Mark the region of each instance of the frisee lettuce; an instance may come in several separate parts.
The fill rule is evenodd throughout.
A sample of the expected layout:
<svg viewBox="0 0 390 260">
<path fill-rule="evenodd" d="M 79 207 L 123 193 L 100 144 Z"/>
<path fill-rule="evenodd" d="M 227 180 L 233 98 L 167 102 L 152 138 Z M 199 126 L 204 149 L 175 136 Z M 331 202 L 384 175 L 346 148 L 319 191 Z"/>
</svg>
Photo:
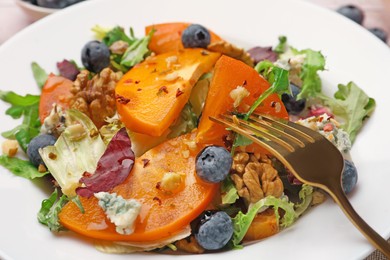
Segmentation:
<svg viewBox="0 0 390 260">
<path fill-rule="evenodd" d="M 234 232 L 231 241 L 233 247 L 237 248 L 241 248 L 240 244 L 242 240 L 247 232 L 253 220 L 258 212 L 268 207 L 273 207 L 275 211 L 276 216 L 279 222 L 279 208 L 284 210 L 284 214 L 279 224 L 283 227 L 288 227 L 296 220 L 298 216 L 294 209 L 294 204 L 288 201 L 286 197 L 277 198 L 272 196 L 268 196 L 255 203 L 250 205 L 246 214 L 242 213 L 241 211 L 232 219 Z"/>
<path fill-rule="evenodd" d="M 303 184 L 300 191 L 299 192 L 299 199 L 302 201 L 299 203 L 295 204 L 295 211 L 297 215 L 298 216 L 299 216 L 305 212 L 309 207 L 311 204 L 313 196 L 313 187 L 309 185 L 305 184 Z"/>
<path fill-rule="evenodd" d="M 228 204 L 233 204 L 239 197 L 237 191 L 237 190 L 230 177 L 229 175 L 222 183 L 221 188 L 222 203 L 223 205 Z"/>
<path fill-rule="evenodd" d="M 334 93 L 334 98 L 330 98 L 324 95 L 318 95 L 323 101 L 325 105 L 329 106 L 334 114 L 335 115 L 345 120 L 341 125 L 341 128 L 346 131 L 349 135 L 352 144 L 356 138 L 357 134 L 363 125 L 363 121 L 372 113 L 375 108 L 376 104 L 375 100 L 371 98 L 361 89 L 353 82 L 349 82 L 347 85 L 339 84 L 338 87 L 338 91 Z"/>
</svg>

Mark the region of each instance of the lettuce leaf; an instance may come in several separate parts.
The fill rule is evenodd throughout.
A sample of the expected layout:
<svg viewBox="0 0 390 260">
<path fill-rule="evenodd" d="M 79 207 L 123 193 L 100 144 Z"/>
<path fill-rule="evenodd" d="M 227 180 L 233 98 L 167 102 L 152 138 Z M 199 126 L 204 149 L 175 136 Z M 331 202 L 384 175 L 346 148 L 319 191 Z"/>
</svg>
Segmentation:
<svg viewBox="0 0 390 260">
<path fill-rule="evenodd" d="M 357 134 L 363 125 L 363 120 L 370 116 L 375 108 L 376 104 L 375 100 L 371 98 L 361 89 L 353 82 L 350 82 L 346 85 L 338 84 L 338 91 L 334 94 L 334 98 L 330 98 L 324 95 L 318 95 L 328 107 L 329 106 L 334 114 L 335 115 L 345 120 L 342 122 L 341 127 L 344 130 L 349 134 L 352 144 L 356 138 Z"/>
<path fill-rule="evenodd" d="M 221 187 L 222 203 L 223 205 L 228 204 L 232 204 L 239 198 L 236 187 L 234 185 L 229 175 L 222 183 Z"/>
<path fill-rule="evenodd" d="M 130 68 L 142 61 L 144 60 L 144 58 L 150 54 L 150 50 L 148 49 L 148 45 L 152 36 L 154 32 L 154 30 L 152 30 L 149 34 L 144 37 L 143 38 L 134 40 L 127 49 L 125 53 L 123 55 L 120 62 L 120 65 Z"/>
<path fill-rule="evenodd" d="M 255 203 L 250 205 L 247 213 L 245 214 L 240 211 L 232 220 L 233 222 L 234 233 L 231 242 L 232 240 L 233 247 L 240 248 L 240 244 L 251 224 L 257 213 L 268 207 L 273 207 L 275 211 L 276 216 L 279 220 L 279 208 L 284 210 L 285 213 L 280 221 L 280 225 L 283 227 L 288 227 L 296 220 L 298 216 L 294 209 L 294 204 L 288 201 L 286 197 L 277 198 L 272 196 L 268 196 Z"/>
<path fill-rule="evenodd" d="M 47 80 L 48 76 L 47 72 L 41 67 L 40 67 L 38 63 L 34 62 L 31 63 L 31 67 L 33 74 L 34 78 L 37 84 L 40 88 L 42 88 Z"/>
<path fill-rule="evenodd" d="M 61 210 L 65 204 L 69 201 L 66 195 L 62 195 L 58 200 L 58 191 L 56 188 L 55 191 L 51 194 L 49 198 L 42 201 L 41 208 L 38 213 L 37 216 L 39 222 L 49 227 L 50 230 L 56 232 L 60 231 L 63 228 L 59 221 L 58 215 Z"/>
<path fill-rule="evenodd" d="M 53 146 L 48 146 L 39 150 L 40 154 L 48 169 L 60 186 L 64 194 L 71 198 L 75 196 L 75 189 L 80 186 L 79 181 L 84 172 L 94 172 L 96 168 L 98 161 L 105 151 L 106 147 L 96 127 L 89 117 L 77 110 L 69 109 L 66 113 L 66 123 L 67 127 Z M 84 133 L 80 138 L 75 139 L 72 135 L 69 128 L 76 123 L 82 126 Z"/>
<path fill-rule="evenodd" d="M 310 97 L 313 97 L 322 92 L 322 85 L 321 80 L 318 74 L 318 71 L 323 71 L 325 68 L 325 57 L 319 51 L 315 51 L 310 49 L 306 49 L 299 52 L 299 54 L 305 54 L 305 58 L 300 75 L 302 82 L 301 91 L 298 96 L 298 99 Z"/>
<path fill-rule="evenodd" d="M 18 176 L 23 177 L 27 179 L 32 179 L 39 178 L 44 176 L 49 173 L 47 172 L 42 173 L 37 170 L 37 168 L 28 161 L 24 160 L 14 157 L 9 157 L 5 155 L 1 155 L 0 158 L 0 165 L 1 165 L 9 170 L 14 174 Z"/>
<path fill-rule="evenodd" d="M 15 119 L 23 117 L 22 123 L 14 128 L 8 131 L 2 133 L 2 136 L 8 139 L 16 139 L 21 147 L 25 152 L 27 150 L 27 146 L 31 139 L 38 135 L 40 131 L 41 124 L 39 118 L 39 104 L 40 96 L 27 94 L 26 96 L 22 96 L 15 93 L 11 91 L 4 91 L 0 90 L 0 99 L 12 105 L 10 108 L 6 110 L 6 114 L 10 116 Z"/>
<path fill-rule="evenodd" d="M 303 184 L 301 189 L 299 193 L 299 197 L 301 201 L 299 204 L 295 204 L 295 211 L 297 215 L 298 216 L 299 216 L 305 212 L 309 207 L 311 204 L 312 199 L 313 187 L 309 185 L 305 184 Z"/>
</svg>

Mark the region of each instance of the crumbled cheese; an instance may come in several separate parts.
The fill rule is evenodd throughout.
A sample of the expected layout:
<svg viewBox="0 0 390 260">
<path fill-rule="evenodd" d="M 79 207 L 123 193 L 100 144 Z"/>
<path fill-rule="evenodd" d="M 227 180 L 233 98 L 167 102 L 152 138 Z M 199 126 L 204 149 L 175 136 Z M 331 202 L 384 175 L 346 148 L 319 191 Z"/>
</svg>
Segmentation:
<svg viewBox="0 0 390 260">
<path fill-rule="evenodd" d="M 177 79 L 179 76 L 180 75 L 176 72 L 173 72 L 171 73 L 167 75 L 166 74 L 165 80 L 169 81 L 173 81 Z"/>
<path fill-rule="evenodd" d="M 172 65 L 173 64 L 177 63 L 178 59 L 178 57 L 176 56 L 170 56 L 165 59 L 165 60 L 167 64 L 167 66 L 169 69 Z"/>
<path fill-rule="evenodd" d="M 49 115 L 45 118 L 40 130 L 41 134 L 51 134 L 57 136 L 59 136 L 65 129 L 65 118 L 64 113 L 61 108 L 61 107 L 54 104 L 52 109 Z"/>
<path fill-rule="evenodd" d="M 104 211 L 110 221 L 115 224 L 117 233 L 125 235 L 131 235 L 134 231 L 134 223 L 141 210 L 141 203 L 134 199 L 125 199 L 121 196 L 114 193 L 111 194 L 107 192 L 101 192 L 93 194 L 99 200 L 98 204 Z"/>
<path fill-rule="evenodd" d="M 304 119 L 299 120 L 296 122 L 318 132 L 324 136 L 336 146 L 340 151 L 344 152 L 348 152 L 352 146 L 348 133 L 343 130 L 344 129 L 339 128 L 340 124 L 334 119 L 330 117 L 325 113 L 321 115 L 316 117 L 315 116 Z"/>
<path fill-rule="evenodd" d="M 75 141 L 81 140 L 81 139 L 85 137 L 87 133 L 85 129 L 82 124 L 77 123 L 69 126 L 65 129 L 64 134 L 68 136 L 70 140 Z"/>
<path fill-rule="evenodd" d="M 305 60 L 306 56 L 305 54 L 300 54 L 295 56 L 294 56 L 289 59 L 289 64 L 291 67 L 291 69 L 300 69 L 302 66 Z"/>
<path fill-rule="evenodd" d="M 8 156 L 11 157 L 15 156 L 18 150 L 18 142 L 16 140 L 12 140 L 6 139 L 2 144 L 2 152 L 3 154 Z"/>
<path fill-rule="evenodd" d="M 160 185 L 160 186 L 162 190 L 167 191 L 174 191 L 178 189 L 182 184 L 183 180 L 183 174 L 174 172 L 167 172 L 167 174 L 166 172 L 161 180 Z"/>
<path fill-rule="evenodd" d="M 231 91 L 229 95 L 233 99 L 234 103 L 233 104 L 234 108 L 237 108 L 241 103 L 244 98 L 249 96 L 250 94 L 248 90 L 242 86 L 237 86 L 236 88 Z"/>
</svg>

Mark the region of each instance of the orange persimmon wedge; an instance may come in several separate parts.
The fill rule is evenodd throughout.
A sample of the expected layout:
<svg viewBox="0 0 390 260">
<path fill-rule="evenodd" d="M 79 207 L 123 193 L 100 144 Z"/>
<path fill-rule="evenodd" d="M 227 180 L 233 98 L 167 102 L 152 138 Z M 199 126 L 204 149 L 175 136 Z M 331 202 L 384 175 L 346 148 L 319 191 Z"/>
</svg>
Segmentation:
<svg viewBox="0 0 390 260">
<path fill-rule="evenodd" d="M 63 109 L 69 108 L 70 104 L 70 100 L 73 96 L 70 91 L 73 84 L 74 83 L 70 80 L 61 76 L 57 76 L 53 74 L 50 74 L 45 84 L 42 89 L 42 93 L 40 98 L 39 111 L 39 118 L 43 124 L 44 119 L 49 115 L 53 107 L 54 103 L 58 105 Z"/>
<path fill-rule="evenodd" d="M 180 50 L 184 49 L 181 39 L 182 32 L 191 24 L 189 23 L 164 23 L 160 24 L 149 25 L 145 29 L 146 36 L 150 31 L 154 29 L 155 31 L 150 41 L 149 45 L 149 49 L 157 54 L 159 54 L 171 51 Z M 216 34 L 209 30 L 211 39 L 211 43 L 223 40 Z"/>
<path fill-rule="evenodd" d="M 223 125 L 212 122 L 209 118 L 211 116 L 217 116 L 223 113 L 234 111 L 233 105 L 234 101 L 230 96 L 231 91 L 240 86 L 244 87 L 249 93 L 248 97 L 243 98 L 241 103 L 235 110 L 242 113 L 247 111 L 254 102 L 270 85 L 257 71 L 242 62 L 227 56 L 222 56 L 215 65 L 214 74 L 212 79 L 200 122 L 198 128 L 198 133 L 196 138 L 197 142 L 223 145 L 223 136 L 226 136 L 228 132 Z M 277 117 L 288 119 L 288 114 L 282 102 L 277 94 L 272 94 L 254 111 L 267 114 Z"/>
<path fill-rule="evenodd" d="M 186 49 L 179 51 L 174 51 L 147 58 L 145 61 L 137 65 L 124 75 L 117 84 L 115 89 L 117 104 L 117 110 L 122 121 L 131 131 L 152 136 L 161 136 L 168 128 L 179 116 L 181 111 L 189 99 L 192 88 L 201 76 L 212 69 L 220 54 L 206 51 L 202 49 Z"/>
<path fill-rule="evenodd" d="M 113 224 L 107 219 L 96 198 L 79 198 L 85 210 L 84 215 L 74 203 L 67 203 L 59 214 L 61 224 L 71 230 L 91 238 L 115 241 L 151 241 L 166 238 L 181 230 L 200 214 L 209 205 L 218 189 L 218 185 L 204 182 L 197 177 L 195 170 L 195 164 L 196 156 L 205 145 L 187 145 L 196 137 L 194 132 L 168 141 L 150 150 L 136 160 L 133 169 L 126 180 L 111 191 L 126 198 L 132 198 L 138 200 L 142 205 L 140 214 L 136 220 L 134 233 L 130 235 L 122 235 L 117 233 Z M 183 185 L 177 192 L 166 192 L 158 186 L 164 174 L 169 172 L 183 173 Z"/>
</svg>

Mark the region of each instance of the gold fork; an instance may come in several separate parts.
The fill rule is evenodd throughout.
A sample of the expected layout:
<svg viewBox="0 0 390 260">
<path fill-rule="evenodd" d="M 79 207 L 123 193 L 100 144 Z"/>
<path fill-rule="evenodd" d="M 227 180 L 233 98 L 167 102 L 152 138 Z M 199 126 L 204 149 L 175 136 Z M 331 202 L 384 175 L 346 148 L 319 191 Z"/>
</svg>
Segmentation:
<svg viewBox="0 0 390 260">
<path fill-rule="evenodd" d="M 210 117 L 210 120 L 219 123 L 248 138 L 265 148 L 284 164 L 294 175 L 299 181 L 324 190 L 333 198 L 349 219 L 372 244 L 390 259 L 390 244 L 384 239 L 363 220 L 352 207 L 345 194 L 342 188 L 341 179 L 344 167 L 344 160 L 342 154 L 332 143 L 319 133 L 301 125 L 286 120 L 276 119 L 262 115 L 253 114 L 249 117 L 248 121 L 242 120 L 235 116 L 225 114 L 217 117 Z"/>
</svg>

